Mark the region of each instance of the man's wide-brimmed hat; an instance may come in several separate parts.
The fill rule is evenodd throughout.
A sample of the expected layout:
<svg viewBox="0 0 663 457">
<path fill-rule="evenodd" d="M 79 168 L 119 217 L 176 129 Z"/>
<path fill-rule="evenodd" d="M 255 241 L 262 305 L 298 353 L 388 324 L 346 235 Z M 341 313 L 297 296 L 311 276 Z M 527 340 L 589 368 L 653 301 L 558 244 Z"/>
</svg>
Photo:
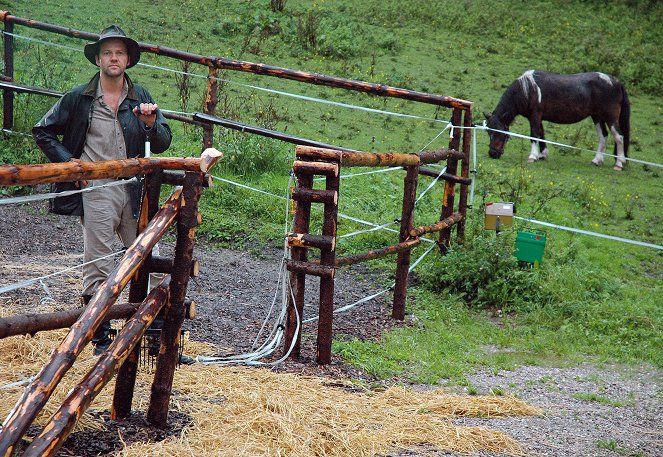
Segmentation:
<svg viewBox="0 0 663 457">
<path fill-rule="evenodd" d="M 105 41 L 111 39 L 120 39 L 125 43 L 129 57 L 129 64 L 126 68 L 130 68 L 137 64 L 140 59 L 140 47 L 136 41 L 127 37 L 124 31 L 119 27 L 115 25 L 111 25 L 103 30 L 100 35 L 99 39 L 95 42 L 85 45 L 84 49 L 84 53 L 87 59 L 92 63 L 96 65 L 96 60 L 95 58 L 98 54 L 100 45 Z"/>
</svg>

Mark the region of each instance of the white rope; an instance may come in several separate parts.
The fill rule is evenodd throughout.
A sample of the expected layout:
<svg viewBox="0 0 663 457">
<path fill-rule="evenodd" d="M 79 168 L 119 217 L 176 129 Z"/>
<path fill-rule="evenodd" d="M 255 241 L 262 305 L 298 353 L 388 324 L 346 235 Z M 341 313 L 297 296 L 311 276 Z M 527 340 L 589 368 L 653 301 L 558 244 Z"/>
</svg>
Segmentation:
<svg viewBox="0 0 663 457">
<path fill-rule="evenodd" d="M 542 140 L 542 139 L 529 136 L 508 131 L 500 130 L 487 127 L 485 120 L 482 125 L 477 125 L 470 127 L 459 127 L 457 128 L 474 129 L 478 129 L 502 133 L 510 136 L 534 141 L 543 142 L 565 148 L 579 150 L 579 151 L 595 153 L 598 151 L 585 148 L 582 148 L 546 139 Z M 624 157 L 625 160 L 655 167 L 663 168 L 663 164 L 661 164 L 635 159 L 628 157 Z M 616 155 L 604 152 L 604 155 L 617 158 Z"/>
<path fill-rule="evenodd" d="M 398 223 L 398 221 L 393 221 L 382 225 L 378 225 L 369 229 L 357 231 L 346 234 L 339 236 L 336 237 L 338 238 L 343 238 L 355 236 L 360 234 L 367 233 L 383 229 L 391 225 Z"/>
<path fill-rule="evenodd" d="M 469 201 L 468 208 L 473 208 L 474 192 L 475 188 L 475 184 L 477 173 L 477 165 L 476 150 L 477 152 L 476 143 L 476 129 L 472 129 L 472 161 L 470 173 L 472 176 L 470 191 L 470 196 Z"/>
<path fill-rule="evenodd" d="M 64 269 L 50 274 L 35 278 L 27 280 L 0 288 L 0 294 L 4 293 L 29 286 L 37 282 L 41 282 L 42 280 L 62 274 L 105 259 L 111 257 L 121 254 L 125 252 L 125 250 L 121 250 L 93 260 L 86 262 L 82 264 Z"/>
<path fill-rule="evenodd" d="M 393 283 L 390 287 L 381 291 L 371 295 L 363 298 L 351 304 L 344 306 L 333 311 L 334 314 L 341 313 L 349 310 L 357 306 L 367 302 L 394 289 L 395 283 Z M 408 272 L 412 272 L 416 266 L 437 246 L 434 244 L 427 249 L 414 263 L 409 266 Z M 301 323 L 308 323 L 319 319 L 319 315 L 305 320 Z"/>
<path fill-rule="evenodd" d="M 39 194 L 17 197 L 12 197 L 0 199 L 0 205 L 15 204 L 36 201 L 49 199 L 62 196 L 66 196 L 93 191 L 103 188 L 125 185 L 136 181 L 136 177 L 130 179 L 114 181 L 98 186 L 88 187 L 81 189 L 51 193 Z"/>
<path fill-rule="evenodd" d="M 394 171 L 403 170 L 403 167 L 393 167 L 387 168 L 382 169 L 356 173 L 341 175 L 338 178 L 341 179 L 359 176 L 374 174 Z M 328 179 L 325 177 L 321 177 L 317 178 L 314 178 L 314 181 L 319 181 Z"/>
<path fill-rule="evenodd" d="M 445 165 L 440 171 L 440 172 L 429 185 L 425 190 L 421 192 L 421 193 L 416 200 L 414 204 L 415 207 L 418 203 L 425 195 L 437 182 L 444 173 L 446 172 L 447 168 Z"/>
<path fill-rule="evenodd" d="M 294 337 L 288 350 L 281 359 L 271 362 L 262 362 L 258 360 L 267 357 L 280 347 L 284 334 L 284 323 L 287 315 L 288 291 L 292 295 L 286 264 L 290 256 L 286 235 L 290 232 L 289 217 L 290 202 L 289 191 L 293 177 L 291 173 L 286 193 L 284 231 L 284 254 L 279 271 L 279 279 L 271 305 L 252 346 L 252 352 L 224 357 L 197 356 L 196 360 L 202 364 L 239 364 L 267 366 L 273 366 L 282 363 L 290 354 L 296 343 L 300 325 L 298 313 Z M 281 311 L 270 333 L 260 347 L 256 349 L 257 342 L 262 334 L 272 314 L 275 307 L 279 291 L 281 291 Z"/>
<path fill-rule="evenodd" d="M 563 226 L 556 224 L 526 218 L 517 216 L 514 216 L 515 219 L 518 219 L 535 224 L 576 233 L 598 237 L 640 246 L 663 250 L 663 246 L 619 237 L 585 230 Z"/>
</svg>

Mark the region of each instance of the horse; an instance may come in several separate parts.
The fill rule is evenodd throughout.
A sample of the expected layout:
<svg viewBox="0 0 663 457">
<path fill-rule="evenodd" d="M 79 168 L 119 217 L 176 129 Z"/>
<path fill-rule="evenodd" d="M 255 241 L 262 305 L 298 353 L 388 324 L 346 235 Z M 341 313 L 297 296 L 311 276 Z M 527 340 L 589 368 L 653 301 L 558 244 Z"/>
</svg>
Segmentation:
<svg viewBox="0 0 663 457">
<path fill-rule="evenodd" d="M 559 74 L 536 70 L 528 70 L 506 89 L 493 113 L 485 113 L 490 140 L 489 155 L 493 158 L 498 158 L 502 155 L 508 136 L 508 128 L 518 114 L 529 119 L 531 136 L 540 140 L 533 140 L 528 162 L 546 159 L 548 155 L 542 120 L 560 124 L 570 124 L 579 122 L 588 117 L 594 122 L 599 139 L 598 149 L 591 163 L 598 166 L 602 165 L 609 131 L 614 135 L 616 160 L 614 170 L 622 170 L 628 156 L 630 121 L 630 105 L 626 89 L 618 79 L 605 73 L 595 72 L 572 74 Z"/>
</svg>

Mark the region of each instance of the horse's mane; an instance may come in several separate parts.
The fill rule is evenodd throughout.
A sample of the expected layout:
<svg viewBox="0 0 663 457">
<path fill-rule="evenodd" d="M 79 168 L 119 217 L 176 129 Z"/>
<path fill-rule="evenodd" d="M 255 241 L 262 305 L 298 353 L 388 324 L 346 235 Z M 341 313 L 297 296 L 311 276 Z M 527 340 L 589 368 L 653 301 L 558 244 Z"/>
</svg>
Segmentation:
<svg viewBox="0 0 663 457">
<path fill-rule="evenodd" d="M 529 104 L 529 94 L 536 90 L 536 84 L 533 79 L 533 71 L 530 70 L 511 83 L 503 94 L 498 104 L 493 113 L 507 127 L 510 125 L 518 114 L 524 114 Z"/>
</svg>

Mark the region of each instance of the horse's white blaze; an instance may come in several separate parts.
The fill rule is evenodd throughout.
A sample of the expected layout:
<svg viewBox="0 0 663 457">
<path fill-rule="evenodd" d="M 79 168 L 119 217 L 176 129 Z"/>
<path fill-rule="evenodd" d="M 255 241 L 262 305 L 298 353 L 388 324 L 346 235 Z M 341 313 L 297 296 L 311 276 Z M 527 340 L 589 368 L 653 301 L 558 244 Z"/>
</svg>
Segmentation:
<svg viewBox="0 0 663 457">
<path fill-rule="evenodd" d="M 614 84 L 613 83 L 610 77 L 606 74 L 601 72 L 597 72 L 598 76 L 605 81 L 610 85 Z"/>
<path fill-rule="evenodd" d="M 617 152 L 617 156 L 616 160 L 615 167 L 621 169 L 625 161 L 624 150 L 624 146 L 623 137 L 616 128 L 615 126 L 611 126 L 610 129 L 615 139 Z"/>
<path fill-rule="evenodd" d="M 597 123 L 595 125 L 599 139 L 599 142 L 597 152 L 592 162 L 593 164 L 598 165 L 603 164 L 607 140 L 607 136 L 604 136 L 601 126 Z"/>
</svg>

